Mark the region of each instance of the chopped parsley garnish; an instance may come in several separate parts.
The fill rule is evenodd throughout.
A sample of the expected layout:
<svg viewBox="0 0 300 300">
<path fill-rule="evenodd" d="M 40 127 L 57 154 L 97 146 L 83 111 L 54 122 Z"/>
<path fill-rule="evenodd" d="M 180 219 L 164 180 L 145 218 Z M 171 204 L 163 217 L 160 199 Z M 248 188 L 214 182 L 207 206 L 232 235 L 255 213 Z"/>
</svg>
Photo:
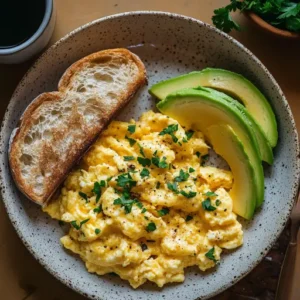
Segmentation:
<svg viewBox="0 0 300 300">
<path fill-rule="evenodd" d="M 159 189 L 161 184 L 162 183 L 158 182 L 156 184 L 156 189 Z"/>
<path fill-rule="evenodd" d="M 186 137 L 187 141 L 190 140 L 194 133 L 194 131 L 192 130 L 190 130 L 186 132 Z"/>
<path fill-rule="evenodd" d="M 141 210 L 143 208 L 143 204 L 139 201 L 137 199 L 135 203 Z"/>
<path fill-rule="evenodd" d="M 87 204 L 89 202 L 88 197 L 86 194 L 80 191 L 79 194 L 86 202 Z"/>
<path fill-rule="evenodd" d="M 147 210 L 146 208 L 143 208 L 141 212 L 142 213 L 144 214 Z"/>
<path fill-rule="evenodd" d="M 99 207 L 94 208 L 93 210 L 94 211 L 92 212 L 99 213 L 103 211 L 102 206 L 102 204 L 100 204 Z"/>
<path fill-rule="evenodd" d="M 126 138 L 129 142 L 130 146 L 133 146 L 136 142 L 137 141 L 133 139 L 128 137 L 129 136 L 125 136 L 125 140 Z"/>
<path fill-rule="evenodd" d="M 79 225 L 78 225 L 76 220 L 70 222 L 70 223 L 76 230 L 80 230 L 83 224 L 87 223 L 90 219 L 86 219 L 82 221 L 81 221 Z"/>
<path fill-rule="evenodd" d="M 217 207 L 218 206 L 222 203 L 221 202 L 218 198 L 215 203 Z"/>
<path fill-rule="evenodd" d="M 150 219 L 146 216 L 143 217 L 147 220 L 148 220 Z"/>
<path fill-rule="evenodd" d="M 143 169 L 140 173 L 140 175 L 142 178 L 147 177 L 149 177 L 150 173 L 148 169 L 144 168 Z"/>
<path fill-rule="evenodd" d="M 152 163 L 159 168 L 168 168 L 169 166 L 169 165 L 166 161 L 166 157 L 164 156 L 161 160 L 157 155 L 157 151 L 155 151 L 153 155 L 155 155 L 152 158 Z"/>
<path fill-rule="evenodd" d="M 180 194 L 187 198 L 191 198 L 195 197 L 197 193 L 195 192 L 189 191 L 189 193 L 188 193 L 183 190 L 182 191 L 181 189 Z"/>
<path fill-rule="evenodd" d="M 136 129 L 136 125 L 129 125 L 127 130 L 132 134 L 134 133 Z"/>
<path fill-rule="evenodd" d="M 133 180 L 130 174 L 131 173 L 126 173 L 119 175 L 116 180 L 118 186 L 123 188 L 126 189 L 130 190 L 132 187 L 136 186 L 136 184 L 137 182 Z"/>
<path fill-rule="evenodd" d="M 178 124 L 174 124 L 170 125 L 163 129 L 159 134 L 161 136 L 165 135 L 167 134 L 171 136 L 174 143 L 177 143 L 178 139 L 174 134 L 178 129 Z"/>
<path fill-rule="evenodd" d="M 207 192 L 203 195 L 206 195 L 208 197 L 212 197 L 219 196 L 217 194 L 211 191 Z"/>
<path fill-rule="evenodd" d="M 98 203 L 99 199 L 100 201 L 101 193 L 101 187 L 105 187 L 106 186 L 106 182 L 103 180 L 101 180 L 99 184 L 99 182 L 95 182 L 94 185 L 94 189 L 93 187 L 92 191 L 96 196 L 96 201 L 94 202 Z"/>
<path fill-rule="evenodd" d="M 113 177 L 114 176 L 109 176 L 111 177 L 108 177 L 106 181 L 107 181 L 107 185 L 108 183 L 109 182 L 110 182 Z"/>
<path fill-rule="evenodd" d="M 96 235 L 100 234 L 101 230 L 98 228 L 95 229 L 95 233 Z"/>
<path fill-rule="evenodd" d="M 187 215 L 185 221 L 187 222 L 193 219 L 193 216 L 189 215 Z"/>
<path fill-rule="evenodd" d="M 142 146 L 139 144 L 138 145 L 138 146 L 140 150 L 140 154 L 144 157 L 145 157 L 144 151 Z"/>
<path fill-rule="evenodd" d="M 189 169 L 189 173 L 191 173 L 195 172 L 195 168 L 194 170 L 191 166 Z"/>
<path fill-rule="evenodd" d="M 130 213 L 134 204 L 138 205 L 141 209 L 142 205 L 143 204 L 136 199 L 130 199 L 130 195 L 127 193 L 123 193 L 120 197 L 120 198 L 115 199 L 113 203 L 115 205 L 121 205 L 121 207 L 124 207 L 125 213 L 126 214 Z"/>
<path fill-rule="evenodd" d="M 207 211 L 212 211 L 216 210 L 216 207 L 215 207 L 211 205 L 211 201 L 210 198 L 208 198 L 202 202 L 202 206 L 204 210 L 205 209 Z"/>
<path fill-rule="evenodd" d="M 148 166 L 148 168 L 151 164 L 151 160 L 147 158 L 139 157 L 137 159 L 140 164 L 144 167 Z"/>
<path fill-rule="evenodd" d="M 195 153 L 198 158 L 200 158 L 201 154 L 198 150 L 196 153 Z"/>
<path fill-rule="evenodd" d="M 156 224 L 154 222 L 150 222 L 146 227 L 147 232 L 152 232 L 156 230 Z"/>
<path fill-rule="evenodd" d="M 124 161 L 131 161 L 135 159 L 134 156 L 124 156 Z"/>
<path fill-rule="evenodd" d="M 187 172 L 185 172 L 181 169 L 178 177 L 177 175 L 174 180 L 176 181 L 174 182 L 181 182 L 186 181 L 189 177 L 189 173 Z"/>
<path fill-rule="evenodd" d="M 201 166 L 203 166 L 207 161 L 209 157 L 209 154 L 204 155 L 202 157 Z"/>
<path fill-rule="evenodd" d="M 60 222 L 58 222 L 60 226 L 63 226 L 64 224 L 64 222 L 60 220 L 58 221 Z"/>
<path fill-rule="evenodd" d="M 217 261 L 214 255 L 215 251 L 215 248 L 214 247 L 210 249 L 205 255 L 206 257 L 216 263 L 217 263 Z"/>
<path fill-rule="evenodd" d="M 169 209 L 168 208 L 164 208 L 162 209 L 157 211 L 159 215 L 160 216 L 164 216 L 168 214 L 169 214 Z"/>
<path fill-rule="evenodd" d="M 178 187 L 177 188 L 177 184 L 176 182 L 170 183 L 172 182 L 168 182 L 167 185 L 168 189 L 172 191 L 177 194 L 179 194 Z"/>
<path fill-rule="evenodd" d="M 148 249 L 147 245 L 143 243 L 141 243 L 141 247 L 142 251 L 144 251 Z"/>
</svg>

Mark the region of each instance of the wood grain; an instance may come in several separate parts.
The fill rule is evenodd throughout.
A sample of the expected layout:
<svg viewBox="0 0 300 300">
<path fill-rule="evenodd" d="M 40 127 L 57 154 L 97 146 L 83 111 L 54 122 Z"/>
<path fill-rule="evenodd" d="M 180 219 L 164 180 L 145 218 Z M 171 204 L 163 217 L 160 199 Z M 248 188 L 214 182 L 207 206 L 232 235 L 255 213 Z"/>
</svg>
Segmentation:
<svg viewBox="0 0 300 300">
<path fill-rule="evenodd" d="M 1 299 L 14 300 L 24 299 L 31 300 L 60 300 L 64 299 L 83 300 L 84 298 L 69 289 L 55 279 L 35 261 L 19 239 L 8 219 L 2 201 L 0 201 L 0 211 L 2 218 L 0 218 L 0 281 Z M 138 1 L 118 0 L 111 1 L 99 0 L 56 0 L 57 6 L 57 22 L 50 45 L 75 28 L 97 18 L 107 15 L 134 10 L 152 10 L 169 11 L 194 17 L 209 23 L 214 9 L 227 4 L 230 0 L 142 0 Z M 279 39 L 259 31 L 242 15 L 236 13 L 236 18 L 241 24 L 243 28 L 242 32 L 235 32 L 231 34 L 257 55 L 272 73 L 282 88 L 292 108 L 299 130 L 300 126 L 300 80 L 300 42 L 284 40 Z M 274 290 L 276 286 L 280 266 L 288 238 L 286 231 L 277 244 L 264 261 L 259 267 L 238 284 L 221 295 L 217 296 L 215 300 L 255 299 L 260 300 L 266 299 L 270 300 L 274 299 Z M 0 116 L 1 120 L 9 100 L 17 84 L 34 60 L 19 65 L 11 66 L 0 65 L 0 80 L 1 84 L 0 97 Z"/>
</svg>

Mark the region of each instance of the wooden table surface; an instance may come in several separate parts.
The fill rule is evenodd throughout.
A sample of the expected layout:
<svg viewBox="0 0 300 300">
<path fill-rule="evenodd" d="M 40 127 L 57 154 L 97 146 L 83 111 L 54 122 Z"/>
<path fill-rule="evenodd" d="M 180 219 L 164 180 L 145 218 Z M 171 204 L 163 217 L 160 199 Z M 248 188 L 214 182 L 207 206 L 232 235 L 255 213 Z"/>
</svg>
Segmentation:
<svg viewBox="0 0 300 300">
<path fill-rule="evenodd" d="M 0 257 L 1 261 L 0 268 L 0 283 L 1 299 L 10 300 L 24 299 L 29 300 L 54 300 L 62 299 L 83 300 L 84 298 L 69 289 L 50 275 L 35 260 L 26 249 L 16 234 L 6 214 L 2 201 L 0 201 Z M 227 4 L 229 0 L 115 0 L 111 1 L 99 0 L 56 0 L 57 8 L 57 18 L 55 30 L 49 46 L 69 32 L 77 27 L 100 17 L 122 12 L 136 10 L 157 10 L 174 12 L 197 18 L 205 22 L 211 23 L 211 17 L 214 9 Z M 268 68 L 280 85 L 290 103 L 299 131 L 300 127 L 300 68 L 300 42 L 278 39 L 262 32 L 253 27 L 243 15 L 236 14 L 235 18 L 244 26 L 242 32 L 235 32 L 231 34 L 253 52 Z M 261 281 L 257 273 L 250 274 L 244 285 L 240 284 L 215 299 L 267 299 L 272 300 L 274 296 L 272 291 L 276 288 L 277 277 L 281 264 L 270 269 L 266 266 L 267 271 L 262 270 L 260 274 L 267 272 L 270 276 L 267 281 Z M 1 84 L 0 95 L 0 118 L 2 118 L 10 98 L 17 84 L 34 60 L 22 64 L 10 66 L 0 65 L 0 80 Z M 283 234 L 271 256 L 281 262 L 287 239 L 287 235 Z M 259 292 L 250 286 L 255 281 L 259 282 Z M 266 264 L 272 259 L 268 258 L 265 263 Z"/>
</svg>

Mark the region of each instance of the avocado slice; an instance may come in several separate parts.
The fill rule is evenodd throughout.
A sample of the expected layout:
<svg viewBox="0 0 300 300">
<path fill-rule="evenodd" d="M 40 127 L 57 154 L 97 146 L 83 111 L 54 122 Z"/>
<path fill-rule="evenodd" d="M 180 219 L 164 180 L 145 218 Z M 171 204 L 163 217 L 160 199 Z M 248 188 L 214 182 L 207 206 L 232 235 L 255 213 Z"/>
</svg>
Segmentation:
<svg viewBox="0 0 300 300">
<path fill-rule="evenodd" d="M 238 102 L 226 94 L 210 88 L 206 88 L 201 87 L 197 88 L 200 89 L 208 91 L 216 96 L 216 97 L 220 97 L 227 101 L 232 105 L 235 105 L 237 109 L 239 109 L 243 115 L 244 114 L 247 118 L 250 126 L 253 127 L 254 131 L 259 147 L 259 148 L 263 162 L 264 161 L 271 165 L 273 164 L 274 158 L 272 149 L 263 132 L 261 128 L 255 121 L 252 116 L 243 105 Z"/>
<path fill-rule="evenodd" d="M 234 131 L 243 144 L 245 150 L 254 169 L 255 173 L 254 180 L 255 180 L 256 202 L 256 207 L 260 207 L 264 199 L 264 177 L 260 154 L 256 138 L 248 119 L 241 112 L 236 106 L 230 104 L 225 100 L 204 89 L 183 89 L 167 96 L 166 98 L 157 104 L 157 108 L 163 113 L 177 120 L 180 124 L 194 127 L 203 132 L 207 137 L 207 128 L 213 125 L 219 125 L 223 124 L 231 126 Z"/>
<path fill-rule="evenodd" d="M 255 175 L 254 169 L 252 165 L 241 141 L 231 127 L 227 125 L 212 125 L 207 130 L 208 137 L 213 148 L 217 154 L 218 154 L 226 160 L 233 174 L 234 181 L 232 189 L 230 191 L 230 195 L 233 201 L 233 211 L 237 214 L 246 219 L 251 219 L 255 211 L 256 203 L 255 183 L 254 179 Z"/>
<path fill-rule="evenodd" d="M 274 113 L 269 103 L 265 97 L 251 82 L 241 75 L 236 73 L 221 69 L 208 68 L 198 72 L 193 72 L 164 81 L 158 83 L 152 86 L 149 91 L 150 93 L 159 99 L 162 100 L 169 94 L 183 88 L 192 88 L 200 86 L 210 87 L 224 92 L 232 96 L 244 104 L 248 111 L 256 122 L 258 126 L 260 126 L 271 147 L 275 147 L 277 143 L 278 137 L 277 125 Z"/>
</svg>

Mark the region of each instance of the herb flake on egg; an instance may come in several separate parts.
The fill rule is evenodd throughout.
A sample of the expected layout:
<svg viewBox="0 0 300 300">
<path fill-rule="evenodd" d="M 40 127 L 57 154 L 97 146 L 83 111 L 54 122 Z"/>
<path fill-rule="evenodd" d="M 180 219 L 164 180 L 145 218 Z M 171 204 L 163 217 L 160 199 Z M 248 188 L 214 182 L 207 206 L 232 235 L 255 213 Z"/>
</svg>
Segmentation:
<svg viewBox="0 0 300 300">
<path fill-rule="evenodd" d="M 149 222 L 146 228 L 147 233 L 148 232 L 152 232 L 156 230 L 156 224 L 154 222 L 150 222 L 150 224 Z"/>
<path fill-rule="evenodd" d="M 159 134 L 161 136 L 165 135 L 169 135 L 171 136 L 174 143 L 177 143 L 178 139 L 175 135 L 174 133 L 178 130 L 178 124 L 172 124 L 168 126 L 162 130 Z"/>
<path fill-rule="evenodd" d="M 135 133 L 136 127 L 136 125 L 128 125 L 128 129 L 127 129 L 131 134 Z"/>
<path fill-rule="evenodd" d="M 208 198 L 202 202 L 202 206 L 204 210 L 208 211 L 212 211 L 216 210 L 216 207 L 212 206 L 211 204 L 211 200 L 212 199 Z"/>
</svg>

